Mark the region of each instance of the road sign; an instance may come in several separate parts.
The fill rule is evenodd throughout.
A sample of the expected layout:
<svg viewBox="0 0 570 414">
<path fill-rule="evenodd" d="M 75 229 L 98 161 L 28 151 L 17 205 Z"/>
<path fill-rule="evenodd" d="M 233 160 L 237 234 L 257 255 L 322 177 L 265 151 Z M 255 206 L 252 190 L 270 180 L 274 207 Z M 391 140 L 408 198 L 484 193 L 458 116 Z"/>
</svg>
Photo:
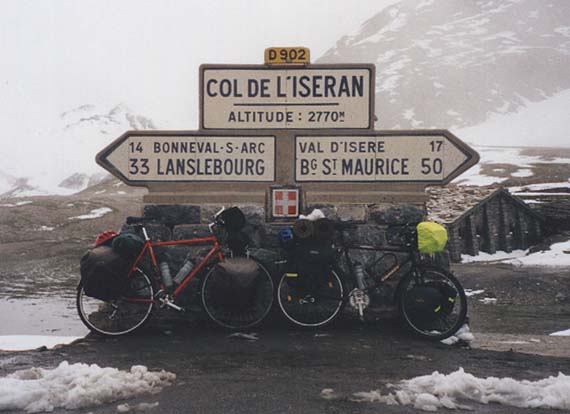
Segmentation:
<svg viewBox="0 0 570 414">
<path fill-rule="evenodd" d="M 314 65 L 291 67 L 272 67 L 256 65 L 201 65 L 200 70 L 200 125 L 202 129 L 373 129 L 374 65 Z"/>
<path fill-rule="evenodd" d="M 302 47 L 272 47 L 270 48 L 266 48 L 264 56 L 265 58 L 265 64 L 310 64 L 310 52 L 308 48 Z"/>
<path fill-rule="evenodd" d="M 169 132 L 153 131 L 142 133 L 138 131 L 129 131 L 99 153 L 96 160 L 102 167 L 129 184 L 143 184 L 147 182 L 171 181 L 198 182 L 208 181 L 225 182 L 273 182 L 275 178 L 275 136 L 219 135 L 214 136 L 198 133 Z"/>
<path fill-rule="evenodd" d="M 382 134 L 350 136 L 335 135 L 331 136 L 295 136 L 295 181 L 300 182 L 420 182 L 438 184 L 447 183 L 464 171 L 477 163 L 479 158 L 476 152 L 448 131 L 415 131 L 386 132 Z"/>
</svg>

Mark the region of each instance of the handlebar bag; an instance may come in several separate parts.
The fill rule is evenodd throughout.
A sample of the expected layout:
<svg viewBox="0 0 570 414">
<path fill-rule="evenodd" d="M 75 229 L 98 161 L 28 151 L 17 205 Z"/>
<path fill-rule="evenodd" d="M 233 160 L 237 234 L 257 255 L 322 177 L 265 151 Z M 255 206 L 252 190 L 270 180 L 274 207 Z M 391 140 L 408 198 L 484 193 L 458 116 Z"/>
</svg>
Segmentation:
<svg viewBox="0 0 570 414">
<path fill-rule="evenodd" d="M 448 237 L 446 228 L 439 224 L 434 222 L 420 222 L 417 226 L 418 244 L 418 248 L 421 253 L 429 254 L 444 251 L 448 238 Z"/>
<path fill-rule="evenodd" d="M 93 297 L 101 300 L 108 301 L 116 299 L 124 293 L 128 286 L 128 275 L 130 268 L 131 262 L 115 252 L 110 246 L 100 245 L 84 254 L 80 262 L 80 269 L 81 279 L 84 291 L 87 296 Z"/>
<path fill-rule="evenodd" d="M 230 232 L 235 232 L 241 230 L 244 226 L 246 222 L 245 216 L 241 210 L 237 207 L 231 207 L 221 212 L 218 218 L 221 220 L 225 229 Z"/>
</svg>

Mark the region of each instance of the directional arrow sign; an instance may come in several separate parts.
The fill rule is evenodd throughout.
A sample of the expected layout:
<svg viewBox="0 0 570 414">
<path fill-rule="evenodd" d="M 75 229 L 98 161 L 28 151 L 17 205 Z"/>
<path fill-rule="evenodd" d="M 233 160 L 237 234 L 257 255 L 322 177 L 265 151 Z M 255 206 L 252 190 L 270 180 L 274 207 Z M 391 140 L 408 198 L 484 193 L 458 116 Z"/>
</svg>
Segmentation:
<svg viewBox="0 0 570 414">
<path fill-rule="evenodd" d="M 275 136 L 230 135 L 207 135 L 196 133 L 157 131 L 131 131 L 126 133 L 100 152 L 96 158 L 98 164 L 128 184 L 141 185 L 147 182 L 175 181 L 188 182 L 211 181 L 220 182 L 273 182 L 275 178 Z"/>
<path fill-rule="evenodd" d="M 422 182 L 433 184 L 445 184 L 478 162 L 479 154 L 448 131 L 429 131 L 403 131 L 378 133 L 374 135 L 352 135 L 295 136 L 295 180 L 300 182 Z"/>
</svg>

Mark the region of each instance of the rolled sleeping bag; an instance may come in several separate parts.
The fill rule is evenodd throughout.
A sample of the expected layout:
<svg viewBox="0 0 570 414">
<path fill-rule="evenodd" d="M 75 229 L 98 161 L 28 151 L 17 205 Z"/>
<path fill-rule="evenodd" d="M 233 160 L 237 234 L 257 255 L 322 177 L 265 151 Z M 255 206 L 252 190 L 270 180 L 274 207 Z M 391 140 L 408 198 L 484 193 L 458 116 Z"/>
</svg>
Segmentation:
<svg viewBox="0 0 570 414">
<path fill-rule="evenodd" d="M 306 239 L 312 237 L 314 234 L 314 222 L 305 219 L 301 219 L 296 221 L 293 226 L 293 231 L 295 236 L 300 239 Z"/>
</svg>

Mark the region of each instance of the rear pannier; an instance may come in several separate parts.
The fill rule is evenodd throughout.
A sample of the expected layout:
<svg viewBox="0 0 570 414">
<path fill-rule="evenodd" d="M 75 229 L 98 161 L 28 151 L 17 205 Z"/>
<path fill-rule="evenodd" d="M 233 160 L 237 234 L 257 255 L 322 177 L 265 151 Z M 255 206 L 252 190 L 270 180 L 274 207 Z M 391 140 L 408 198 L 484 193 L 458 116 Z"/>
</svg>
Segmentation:
<svg viewBox="0 0 570 414">
<path fill-rule="evenodd" d="M 125 291 L 128 286 L 128 275 L 132 261 L 116 253 L 111 247 L 105 245 L 101 245 L 90 250 L 81 258 L 80 265 L 81 280 L 85 294 L 88 296 L 107 301 L 113 300 L 119 297 Z"/>
<path fill-rule="evenodd" d="M 236 307 L 240 308 L 249 305 L 255 297 L 256 291 L 256 282 L 260 274 L 260 269 L 258 264 L 253 260 L 243 257 L 237 257 L 233 258 L 229 258 L 215 265 L 214 274 L 211 276 L 214 278 L 217 294 L 217 298 L 221 301 L 220 305 L 231 308 Z"/>
</svg>

